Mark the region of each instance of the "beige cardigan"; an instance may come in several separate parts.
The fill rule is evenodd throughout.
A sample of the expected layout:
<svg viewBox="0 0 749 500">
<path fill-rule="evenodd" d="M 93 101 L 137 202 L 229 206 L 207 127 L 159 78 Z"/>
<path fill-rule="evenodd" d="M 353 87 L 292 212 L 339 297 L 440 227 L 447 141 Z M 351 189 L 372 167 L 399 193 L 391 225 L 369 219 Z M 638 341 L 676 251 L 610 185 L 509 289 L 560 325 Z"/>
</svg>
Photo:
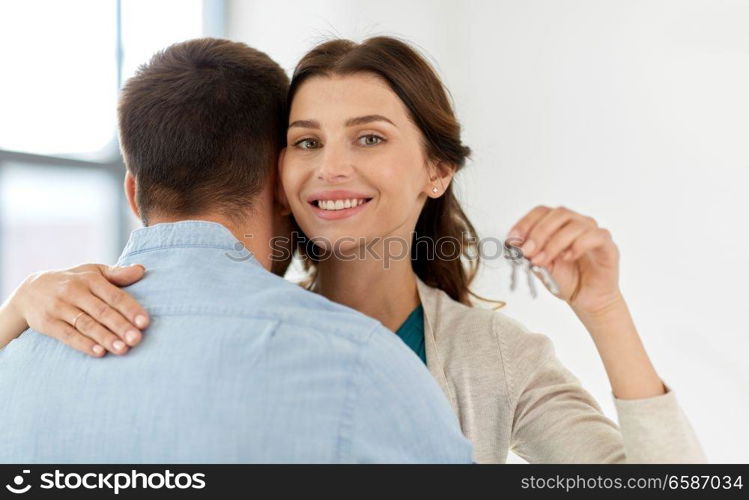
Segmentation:
<svg viewBox="0 0 749 500">
<path fill-rule="evenodd" d="M 480 463 L 505 463 L 509 449 L 531 463 L 705 463 L 706 459 L 696 436 L 671 390 L 660 396 L 636 400 L 614 399 L 620 427 L 603 415 L 600 407 L 575 376 L 560 363 L 555 354 L 551 340 L 545 335 L 529 332 L 522 324 L 501 312 L 478 307 L 469 307 L 453 300 L 441 290 L 430 287 L 417 278 L 418 291 L 424 311 L 425 345 L 428 369 L 441 387 L 458 417 L 464 434 L 474 444 L 474 461 Z"/>
</svg>

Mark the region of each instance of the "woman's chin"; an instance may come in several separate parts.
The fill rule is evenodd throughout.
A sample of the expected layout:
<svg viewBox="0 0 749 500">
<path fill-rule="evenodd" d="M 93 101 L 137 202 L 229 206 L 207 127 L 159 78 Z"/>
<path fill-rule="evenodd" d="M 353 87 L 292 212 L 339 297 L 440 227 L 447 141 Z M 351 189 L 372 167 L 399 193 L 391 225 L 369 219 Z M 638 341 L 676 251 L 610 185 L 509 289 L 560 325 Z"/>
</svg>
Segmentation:
<svg viewBox="0 0 749 500">
<path fill-rule="evenodd" d="M 367 225 L 365 220 L 355 220 L 344 219 L 337 221 L 323 221 L 317 220 L 313 217 L 303 221 L 298 221 L 307 238 L 320 247 L 328 251 L 335 249 L 350 252 L 363 245 L 367 245 L 372 237 L 372 231 L 362 231 Z"/>
<path fill-rule="evenodd" d="M 312 232 L 306 234 L 314 244 L 325 251 L 325 253 L 335 252 L 339 255 L 349 255 L 356 254 L 359 247 L 365 245 L 367 241 L 367 237 L 363 235 L 352 234 L 348 233 Z"/>
</svg>

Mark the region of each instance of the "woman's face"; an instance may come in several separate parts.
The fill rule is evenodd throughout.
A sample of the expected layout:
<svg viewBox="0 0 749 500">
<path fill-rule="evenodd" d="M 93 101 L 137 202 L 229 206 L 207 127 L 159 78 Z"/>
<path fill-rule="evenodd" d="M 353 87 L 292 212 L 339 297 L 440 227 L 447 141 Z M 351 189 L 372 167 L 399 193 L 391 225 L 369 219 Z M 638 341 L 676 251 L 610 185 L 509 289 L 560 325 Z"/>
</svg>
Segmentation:
<svg viewBox="0 0 749 500">
<path fill-rule="evenodd" d="M 373 74 L 361 73 L 347 76 L 312 77 L 299 87 L 292 102 L 287 136 L 288 144 L 280 158 L 280 178 L 287 203 L 300 227 L 319 247 L 345 250 L 369 244 L 376 238 L 400 236 L 410 244 L 410 237 L 427 196 L 441 196 L 445 179 L 430 180 L 430 171 L 436 170 L 426 159 L 421 131 L 410 120 L 406 107 L 384 80 Z M 434 186 L 440 188 L 438 193 L 431 192 Z"/>
</svg>

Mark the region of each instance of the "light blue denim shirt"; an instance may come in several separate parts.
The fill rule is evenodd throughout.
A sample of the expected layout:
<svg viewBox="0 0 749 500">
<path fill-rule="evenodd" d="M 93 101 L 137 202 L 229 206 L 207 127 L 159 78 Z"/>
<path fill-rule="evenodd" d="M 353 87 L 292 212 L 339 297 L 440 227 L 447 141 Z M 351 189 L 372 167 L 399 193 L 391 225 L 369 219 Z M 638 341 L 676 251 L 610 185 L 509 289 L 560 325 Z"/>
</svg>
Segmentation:
<svg viewBox="0 0 749 500">
<path fill-rule="evenodd" d="M 0 352 L 0 463 L 85 463 L 384 462 L 469 463 L 473 448 L 461 433 L 456 416 L 422 362 L 396 336 L 374 320 L 308 291 L 266 271 L 224 226 L 212 222 L 184 221 L 138 229 L 132 234 L 118 265 L 141 263 L 147 268 L 147 277 L 126 289 L 148 310 L 153 320 L 140 345 L 123 356 L 90 357 L 46 336 L 28 330 Z"/>
</svg>

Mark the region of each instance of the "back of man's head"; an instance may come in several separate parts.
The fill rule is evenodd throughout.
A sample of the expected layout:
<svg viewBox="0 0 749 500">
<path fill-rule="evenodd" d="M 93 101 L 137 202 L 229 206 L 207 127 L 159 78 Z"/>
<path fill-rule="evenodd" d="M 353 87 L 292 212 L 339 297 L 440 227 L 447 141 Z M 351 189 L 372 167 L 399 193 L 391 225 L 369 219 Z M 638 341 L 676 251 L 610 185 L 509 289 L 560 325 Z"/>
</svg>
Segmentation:
<svg viewBox="0 0 749 500">
<path fill-rule="evenodd" d="M 136 202 L 144 224 L 152 216 L 184 218 L 210 212 L 232 217 L 246 212 L 275 167 L 278 152 L 285 142 L 286 98 L 289 79 L 280 66 L 265 54 L 240 43 L 221 39 L 203 38 L 175 44 L 156 54 L 123 87 L 118 110 L 120 142 L 127 169 L 136 179 Z"/>
</svg>

